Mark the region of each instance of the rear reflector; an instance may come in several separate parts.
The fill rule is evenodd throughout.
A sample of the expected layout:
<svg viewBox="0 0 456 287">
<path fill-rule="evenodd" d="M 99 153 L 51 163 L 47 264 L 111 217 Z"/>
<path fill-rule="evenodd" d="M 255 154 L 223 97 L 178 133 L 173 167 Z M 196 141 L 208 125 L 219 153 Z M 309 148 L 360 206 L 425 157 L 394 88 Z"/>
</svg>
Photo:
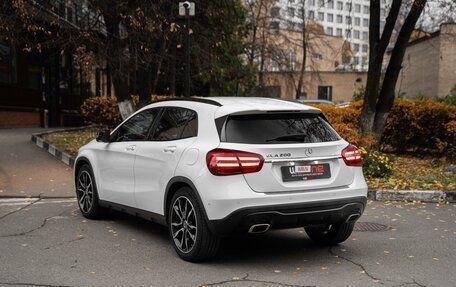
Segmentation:
<svg viewBox="0 0 456 287">
<path fill-rule="evenodd" d="M 240 174 L 257 172 L 261 170 L 264 162 L 264 158 L 261 155 L 253 153 L 241 151 L 225 149 L 215 149 L 207 153 L 206 159 L 207 165 L 210 172 L 215 175 L 219 176 Z"/>
<path fill-rule="evenodd" d="M 343 149 L 341 154 L 344 161 L 347 166 L 362 166 L 363 162 L 362 161 L 362 156 L 359 150 L 356 146 L 350 144 L 347 147 Z"/>
</svg>

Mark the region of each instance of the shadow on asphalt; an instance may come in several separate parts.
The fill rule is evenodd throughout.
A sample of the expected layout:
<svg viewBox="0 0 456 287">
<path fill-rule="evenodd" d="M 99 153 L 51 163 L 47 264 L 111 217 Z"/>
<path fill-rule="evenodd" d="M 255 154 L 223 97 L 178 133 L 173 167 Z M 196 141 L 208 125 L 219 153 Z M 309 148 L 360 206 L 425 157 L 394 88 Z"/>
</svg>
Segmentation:
<svg viewBox="0 0 456 287">
<path fill-rule="evenodd" d="M 328 248 L 314 243 L 304 234 L 302 229 L 280 230 L 273 230 L 263 234 L 239 234 L 233 235 L 223 238 L 218 255 L 213 259 L 204 264 L 260 264 L 265 261 L 269 262 L 285 258 L 292 260 L 302 260 L 303 256 L 311 258 L 323 255 L 328 256 Z M 148 237 L 151 242 L 171 245 L 167 227 L 135 216 L 111 210 L 106 220 L 114 221 L 124 229 Z"/>
</svg>

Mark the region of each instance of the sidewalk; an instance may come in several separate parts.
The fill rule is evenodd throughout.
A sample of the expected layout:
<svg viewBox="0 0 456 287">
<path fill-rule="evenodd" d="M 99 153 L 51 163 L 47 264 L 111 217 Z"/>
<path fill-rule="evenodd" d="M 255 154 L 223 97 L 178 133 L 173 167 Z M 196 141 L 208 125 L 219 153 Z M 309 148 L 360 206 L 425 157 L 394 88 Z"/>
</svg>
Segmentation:
<svg viewBox="0 0 456 287">
<path fill-rule="evenodd" d="M 24 129 L 0 129 L 0 197 L 24 197 L 28 196 L 39 197 L 67 197 L 74 196 L 72 177 L 72 168 L 66 165 L 45 151 L 39 148 L 30 141 L 30 135 L 34 133 L 46 132 L 48 129 L 36 128 L 26 128 Z"/>
</svg>

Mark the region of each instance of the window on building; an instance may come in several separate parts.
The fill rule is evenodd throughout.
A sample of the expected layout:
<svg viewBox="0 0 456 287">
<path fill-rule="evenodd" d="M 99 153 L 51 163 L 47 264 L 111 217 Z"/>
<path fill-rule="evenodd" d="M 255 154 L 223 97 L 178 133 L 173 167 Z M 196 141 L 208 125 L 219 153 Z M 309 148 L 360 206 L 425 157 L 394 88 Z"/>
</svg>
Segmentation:
<svg viewBox="0 0 456 287">
<path fill-rule="evenodd" d="M 351 2 L 347 2 L 346 4 L 345 2 L 345 10 L 347 11 L 351 11 L 352 9 L 352 3 Z"/>
<path fill-rule="evenodd" d="M 9 45 L 7 45 L 0 43 L 0 83 L 9 84 L 17 83 L 16 82 L 16 74 L 17 76 L 16 69 L 16 59 L 14 51 Z"/>
<path fill-rule="evenodd" d="M 383 8 L 381 8 L 380 12 L 380 16 L 383 17 L 387 16 L 386 15 L 386 10 Z"/>
<path fill-rule="evenodd" d="M 337 23 L 342 23 L 343 22 L 343 18 L 342 15 L 337 15 L 336 20 Z"/>
<path fill-rule="evenodd" d="M 361 5 L 359 4 L 355 4 L 355 11 L 356 13 L 360 13 L 361 11 Z"/>
<path fill-rule="evenodd" d="M 322 12 L 318 12 L 318 20 L 320 21 L 324 21 L 324 13 Z"/>
<path fill-rule="evenodd" d="M 278 7 L 272 7 L 270 13 L 271 13 L 271 17 L 273 18 L 277 18 L 280 17 L 280 8 Z"/>
<path fill-rule="evenodd" d="M 365 14 L 369 14 L 369 9 L 370 11 L 369 6 L 364 5 L 363 8 L 363 13 Z"/>
<path fill-rule="evenodd" d="M 318 53 L 313 53 L 312 56 L 313 58 L 318 60 L 322 60 L 323 58 L 322 54 Z"/>
<path fill-rule="evenodd" d="M 331 23 L 333 23 L 334 19 L 334 15 L 332 14 L 327 14 L 327 21 Z"/>
<path fill-rule="evenodd" d="M 332 86 L 318 86 L 318 99 L 326 100 L 331 101 L 332 101 Z"/>
<path fill-rule="evenodd" d="M 275 29 L 279 29 L 279 25 L 280 26 L 278 21 L 271 21 L 270 24 L 270 28 Z"/>
<path fill-rule="evenodd" d="M 346 16 L 345 21 L 346 24 L 351 25 L 352 21 L 352 17 L 350 16 Z"/>
<path fill-rule="evenodd" d="M 353 62 L 355 65 L 359 65 L 359 58 L 360 57 L 356 56 L 354 57 L 353 58 Z"/>
<path fill-rule="evenodd" d="M 369 19 L 365 18 L 364 20 L 363 18 L 363 25 L 364 27 L 368 27 L 369 25 Z"/>
<path fill-rule="evenodd" d="M 296 71 L 297 63 L 296 56 L 296 54 L 297 56 L 296 51 L 291 51 L 290 54 L 290 67 L 291 71 Z"/>
<path fill-rule="evenodd" d="M 319 0 L 318 3 L 319 8 L 320 7 L 324 7 L 325 5 L 325 1 L 323 0 Z"/>
<path fill-rule="evenodd" d="M 332 36 L 333 34 L 333 28 L 331 27 L 327 27 L 326 32 L 327 34 Z"/>
<path fill-rule="evenodd" d="M 343 2 L 339 1 L 337 3 L 337 10 L 343 10 Z"/>
<path fill-rule="evenodd" d="M 345 33 L 346 38 L 351 38 L 351 29 L 347 29 L 346 28 Z"/>
<path fill-rule="evenodd" d="M 315 0 L 309 0 L 310 7 L 311 6 L 315 6 Z"/>
<path fill-rule="evenodd" d="M 363 32 L 362 35 L 362 39 L 364 40 L 368 40 L 368 32 Z"/>
<path fill-rule="evenodd" d="M 354 30 L 354 38 L 356 39 L 360 39 L 360 31 L 358 30 Z"/>
<path fill-rule="evenodd" d="M 328 7 L 329 9 L 333 9 L 334 7 L 334 1 L 333 0 L 329 0 L 328 3 Z"/>
<path fill-rule="evenodd" d="M 310 10 L 309 9 L 308 16 L 309 20 L 311 20 L 315 19 L 315 15 L 314 11 Z"/>
<path fill-rule="evenodd" d="M 358 17 L 355 17 L 354 20 L 354 25 L 356 26 L 360 26 L 361 24 L 360 20 L 361 21 L 362 20 Z"/>
<path fill-rule="evenodd" d="M 343 33 L 341 28 L 337 28 L 336 31 L 336 36 L 342 37 L 342 35 Z"/>
<path fill-rule="evenodd" d="M 279 70 L 279 64 L 278 62 L 273 60 L 271 64 L 272 64 L 271 67 L 271 71 L 276 72 L 280 71 Z"/>
<path fill-rule="evenodd" d="M 354 50 L 355 52 L 359 52 L 360 46 L 360 45 L 355 43 L 354 46 Z"/>
<path fill-rule="evenodd" d="M 290 30 L 294 30 L 295 28 L 295 22 L 288 20 L 287 23 L 287 28 Z"/>
<path fill-rule="evenodd" d="M 288 7 L 287 9 L 287 13 L 288 17 L 292 18 L 295 17 L 295 9 L 292 7 Z"/>
<path fill-rule="evenodd" d="M 368 51 L 368 45 L 367 44 L 363 44 L 362 47 L 362 52 L 367 53 Z"/>
</svg>

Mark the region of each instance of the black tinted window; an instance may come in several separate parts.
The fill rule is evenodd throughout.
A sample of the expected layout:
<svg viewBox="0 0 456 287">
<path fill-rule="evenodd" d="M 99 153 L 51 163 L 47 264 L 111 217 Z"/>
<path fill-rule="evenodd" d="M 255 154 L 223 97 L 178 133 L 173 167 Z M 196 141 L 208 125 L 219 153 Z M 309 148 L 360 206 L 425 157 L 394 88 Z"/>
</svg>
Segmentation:
<svg viewBox="0 0 456 287">
<path fill-rule="evenodd" d="M 192 137 L 197 136 L 198 125 L 197 120 L 197 116 L 196 112 L 188 109 L 180 108 L 166 108 L 153 134 L 152 140 L 159 141 L 166 141 L 179 139 Z"/>
<path fill-rule="evenodd" d="M 263 144 L 303 143 L 311 143 L 332 141 L 336 141 L 340 139 L 338 135 L 330 125 L 320 116 L 316 114 L 259 114 L 255 115 L 229 116 L 225 128 L 225 141 L 236 143 Z"/>
<path fill-rule="evenodd" d="M 111 137 L 111 141 L 139 141 L 146 140 L 148 135 L 149 129 L 153 121 L 158 113 L 158 109 L 149 109 L 137 114 L 131 118 L 116 130 L 116 131 Z"/>
</svg>

